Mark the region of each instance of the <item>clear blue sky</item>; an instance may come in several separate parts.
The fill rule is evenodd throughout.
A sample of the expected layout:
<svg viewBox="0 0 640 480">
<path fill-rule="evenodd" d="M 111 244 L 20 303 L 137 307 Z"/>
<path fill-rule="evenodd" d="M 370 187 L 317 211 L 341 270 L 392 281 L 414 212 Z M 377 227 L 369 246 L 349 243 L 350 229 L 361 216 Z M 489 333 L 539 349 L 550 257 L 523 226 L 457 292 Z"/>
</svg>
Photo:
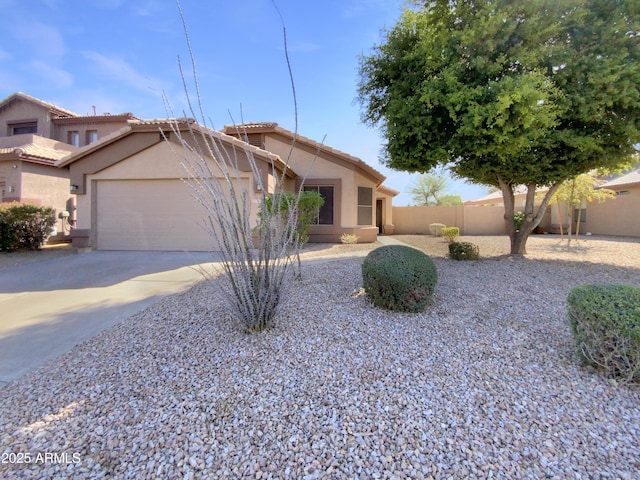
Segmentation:
<svg viewBox="0 0 640 480">
<path fill-rule="evenodd" d="M 175 116 L 183 116 L 185 97 L 177 60 L 180 55 L 189 83 L 193 86 L 191 64 L 177 5 L 172 0 L 0 0 L 3 23 L 0 33 L 0 99 L 19 91 L 82 114 L 92 114 L 94 105 L 98 114 L 131 112 L 141 118 L 168 117 L 162 98 L 163 91 L 171 102 Z M 405 0 L 278 0 L 277 4 L 286 26 L 289 50 L 299 109 L 299 133 L 360 158 L 387 176 L 386 186 L 402 192 L 394 201 L 395 205 L 411 204 L 410 196 L 406 193 L 415 176 L 387 169 L 378 160 L 381 144 L 378 132 L 360 123 L 360 106 L 356 103 L 359 55 L 371 53 L 372 46 L 381 42 L 381 29 L 395 25 Z M 182 0 L 182 7 L 190 33 L 206 116 L 215 128 L 243 120 L 249 122 L 274 121 L 291 131 L 295 127 L 292 93 L 284 54 L 282 24 L 271 0 L 243 0 L 239 2 L 212 0 Z M 469 200 L 483 196 L 487 189 L 452 180 L 448 191 Z"/>
</svg>

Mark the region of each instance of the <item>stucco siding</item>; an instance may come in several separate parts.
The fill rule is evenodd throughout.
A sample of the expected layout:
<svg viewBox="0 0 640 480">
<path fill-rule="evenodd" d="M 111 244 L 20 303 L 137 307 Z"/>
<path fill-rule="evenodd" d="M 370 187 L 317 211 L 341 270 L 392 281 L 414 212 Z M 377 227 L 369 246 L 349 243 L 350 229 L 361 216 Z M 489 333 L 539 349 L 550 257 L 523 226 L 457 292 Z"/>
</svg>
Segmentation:
<svg viewBox="0 0 640 480">
<path fill-rule="evenodd" d="M 10 128 L 9 124 L 24 121 L 37 121 L 37 134 L 44 137 L 53 138 L 53 130 L 49 112 L 45 107 L 23 100 L 15 100 L 8 105 L 4 109 L 0 110 L 0 136 L 10 136 Z"/>
<path fill-rule="evenodd" d="M 621 190 L 628 193 L 619 195 L 615 198 L 609 199 L 601 203 L 595 202 L 587 203 L 586 214 L 587 221 L 580 226 L 581 233 L 590 232 L 594 234 L 629 236 L 635 236 L 640 237 L 640 185 L 635 185 Z"/>
<path fill-rule="evenodd" d="M 430 234 L 429 225 L 433 223 L 442 223 L 448 226 L 455 226 L 459 228 L 462 235 L 479 235 L 502 234 L 506 233 L 504 218 L 504 209 L 499 207 L 453 206 L 409 206 L 407 207 L 393 207 L 393 216 L 396 234 Z"/>
<path fill-rule="evenodd" d="M 164 142 L 146 149 L 87 178 L 87 195 L 78 195 L 78 208 L 81 214 L 78 228 L 91 229 L 91 243 L 94 248 L 105 250 L 209 251 L 216 249 L 209 234 L 203 229 L 207 211 L 193 198 L 193 189 L 181 179 L 188 176 L 169 146 Z M 253 221 L 257 218 L 258 201 L 252 195 L 250 207 Z M 245 171 L 242 175 L 243 187 L 252 192 L 252 181 Z M 93 218 L 93 225 L 87 220 Z"/>
</svg>

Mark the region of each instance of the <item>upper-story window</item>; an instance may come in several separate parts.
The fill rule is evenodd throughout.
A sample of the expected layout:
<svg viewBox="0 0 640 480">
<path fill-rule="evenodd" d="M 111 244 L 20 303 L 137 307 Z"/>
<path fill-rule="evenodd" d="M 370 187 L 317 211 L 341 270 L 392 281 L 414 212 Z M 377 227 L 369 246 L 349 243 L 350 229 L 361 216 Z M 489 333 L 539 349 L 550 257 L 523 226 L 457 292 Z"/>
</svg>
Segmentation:
<svg viewBox="0 0 640 480">
<path fill-rule="evenodd" d="M 87 130 L 86 133 L 86 145 L 96 142 L 98 139 L 98 134 L 97 130 Z"/>
<path fill-rule="evenodd" d="M 8 135 L 33 134 L 37 133 L 37 121 L 29 121 L 31 122 L 26 122 L 12 123 L 8 124 Z"/>
<path fill-rule="evenodd" d="M 80 135 L 78 131 L 69 131 L 68 134 L 68 139 L 67 143 L 68 143 L 74 146 L 79 147 L 80 145 Z"/>
</svg>

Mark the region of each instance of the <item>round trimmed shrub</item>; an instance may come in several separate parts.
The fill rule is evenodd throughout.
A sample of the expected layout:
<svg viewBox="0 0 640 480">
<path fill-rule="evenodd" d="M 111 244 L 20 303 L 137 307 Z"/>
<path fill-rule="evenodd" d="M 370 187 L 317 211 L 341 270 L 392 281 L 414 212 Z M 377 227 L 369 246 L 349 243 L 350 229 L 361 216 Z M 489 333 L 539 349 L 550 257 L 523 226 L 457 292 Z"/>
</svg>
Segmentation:
<svg viewBox="0 0 640 480">
<path fill-rule="evenodd" d="M 453 242 L 449 244 L 449 258 L 456 260 L 479 260 L 479 247 L 471 242 Z"/>
<path fill-rule="evenodd" d="M 441 233 L 444 238 L 450 243 L 456 241 L 459 236 L 459 227 L 446 227 L 441 230 Z"/>
<path fill-rule="evenodd" d="M 608 376 L 621 378 L 625 382 L 640 382 L 640 288 L 627 285 L 605 284 L 596 284 L 592 285 L 583 285 L 573 288 L 567 297 L 568 307 L 568 319 L 578 353 L 585 362 L 604 371 Z"/>
<path fill-rule="evenodd" d="M 447 227 L 445 226 L 447 225 L 440 223 L 433 223 L 429 225 L 429 228 L 431 235 L 436 236 L 442 236 L 442 229 Z"/>
<path fill-rule="evenodd" d="M 418 312 L 423 310 L 431 301 L 437 281 L 437 271 L 434 263 L 431 258 L 422 252 L 411 247 L 400 245 L 388 245 L 373 250 L 365 257 L 362 267 L 363 286 L 366 293 L 376 306 L 394 311 L 411 312 Z"/>
</svg>

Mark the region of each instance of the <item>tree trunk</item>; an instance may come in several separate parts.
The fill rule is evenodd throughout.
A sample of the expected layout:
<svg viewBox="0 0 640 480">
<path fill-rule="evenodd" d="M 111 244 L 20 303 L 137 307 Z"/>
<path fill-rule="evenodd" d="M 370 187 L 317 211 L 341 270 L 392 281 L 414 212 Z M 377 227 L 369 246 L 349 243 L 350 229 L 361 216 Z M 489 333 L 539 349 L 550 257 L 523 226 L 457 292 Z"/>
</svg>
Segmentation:
<svg viewBox="0 0 640 480">
<path fill-rule="evenodd" d="M 567 236 L 568 244 L 566 245 L 570 246 L 571 244 L 573 228 L 573 224 L 572 211 L 573 205 L 574 204 L 567 203 L 567 208 L 568 214 L 567 212 L 566 217 L 568 221 L 568 227 Z"/>
<path fill-rule="evenodd" d="M 514 200 L 513 186 L 503 181 L 499 176 L 498 179 L 503 196 L 505 212 L 504 218 L 507 233 L 510 238 L 510 254 L 515 255 L 526 255 L 526 243 L 530 235 L 533 231 L 541 222 L 550 200 L 560 184 L 556 183 L 550 187 L 538 208 L 534 212 L 535 196 L 537 185 L 533 184 L 527 185 L 527 192 L 524 212 L 525 214 L 525 219 L 519 230 L 516 230 L 514 222 L 515 198 Z"/>
<path fill-rule="evenodd" d="M 563 219 L 562 221 L 563 216 L 561 211 L 560 204 L 559 200 L 556 200 L 556 205 L 558 214 L 559 226 L 561 238 L 561 243 L 563 240 Z"/>
<path fill-rule="evenodd" d="M 525 234 L 525 230 L 520 230 L 513 235 L 510 239 L 511 245 L 511 249 L 510 254 L 515 255 L 526 255 L 526 243 L 529 236 L 531 232 Z"/>
</svg>

